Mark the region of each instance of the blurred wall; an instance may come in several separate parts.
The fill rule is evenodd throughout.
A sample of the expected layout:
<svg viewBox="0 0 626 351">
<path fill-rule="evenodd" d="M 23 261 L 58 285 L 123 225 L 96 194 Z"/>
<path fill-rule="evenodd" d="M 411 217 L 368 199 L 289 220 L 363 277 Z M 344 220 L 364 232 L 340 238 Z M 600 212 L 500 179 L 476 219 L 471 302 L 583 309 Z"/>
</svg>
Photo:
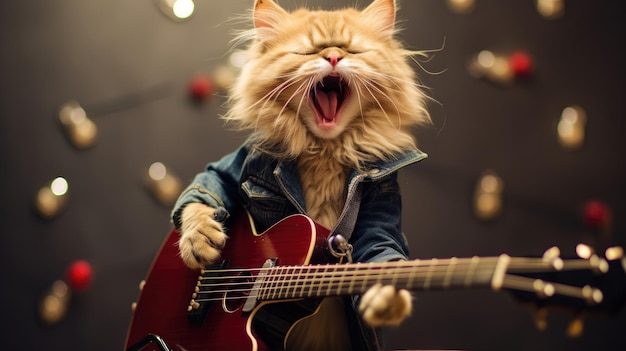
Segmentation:
<svg viewBox="0 0 626 351">
<path fill-rule="evenodd" d="M 187 90 L 190 78 L 197 72 L 211 73 L 228 59 L 232 31 L 248 24 L 231 18 L 246 11 L 252 0 L 196 1 L 196 13 L 187 22 L 177 23 L 164 16 L 151 0 L 135 1 L 22 0 L 0 2 L 0 195 L 0 265 L 4 279 L 0 287 L 3 347 L 16 350 L 122 350 L 139 281 L 143 279 L 169 227 L 169 207 L 158 204 L 144 186 L 148 166 L 157 160 L 164 163 L 186 183 L 206 164 L 238 146 L 245 136 L 225 131 L 219 117 L 225 97 L 220 93 L 204 104 L 191 103 Z M 417 131 L 421 147 L 431 157 L 400 172 L 404 198 L 404 227 L 414 258 L 509 254 L 514 255 L 540 255 L 548 246 L 559 245 L 565 254 L 572 254 L 575 244 L 582 241 L 602 247 L 626 244 L 623 214 L 626 210 L 626 170 L 621 159 L 626 146 L 623 97 L 626 74 L 624 3 L 616 1 L 567 1 L 564 18 L 548 21 L 537 13 L 533 1 L 479 0 L 472 14 L 455 14 L 440 0 L 405 1 L 401 2 L 402 39 L 411 49 L 434 50 L 432 59 L 415 66 L 434 101 L 429 104 L 435 126 Z M 571 317 L 566 313 L 550 315 L 548 331 L 536 331 L 531 313 L 504 292 L 479 291 L 417 292 L 413 316 L 400 327 L 388 330 L 388 348 L 492 350 L 621 350 L 626 317 L 621 310 L 613 318 L 595 317 L 587 320 L 584 336 L 574 340 L 563 335 Z M 506 53 L 519 49 L 529 52 L 535 65 L 532 77 L 504 88 L 468 75 L 466 65 L 475 53 L 485 49 Z M 38 304 L 53 281 L 64 278 L 68 265 L 78 259 L 85 259 L 93 266 L 93 281 L 88 290 L 73 294 L 66 318 L 54 326 L 46 326 L 39 320 Z M 58 120 L 59 107 L 69 100 L 78 100 L 98 127 L 98 144 L 86 150 L 76 150 L 64 136 Z M 504 179 L 503 212 L 496 221 L 478 222 L 471 211 L 474 186 L 482 170 L 493 169 Z M 575 152 L 564 152 L 557 143 L 556 124 L 565 105 L 581 105 L 588 114 L 585 147 Z M 37 190 L 59 175 L 68 179 L 70 190 L 66 209 L 53 220 L 41 220 L 31 208 Z M 603 238 L 584 225 L 581 208 L 591 199 L 601 199 L 613 209 L 612 225 Z M 345 6 L 353 1 L 308 0 L 313 7 Z M 290 9 L 299 1 L 282 1 Z"/>
</svg>

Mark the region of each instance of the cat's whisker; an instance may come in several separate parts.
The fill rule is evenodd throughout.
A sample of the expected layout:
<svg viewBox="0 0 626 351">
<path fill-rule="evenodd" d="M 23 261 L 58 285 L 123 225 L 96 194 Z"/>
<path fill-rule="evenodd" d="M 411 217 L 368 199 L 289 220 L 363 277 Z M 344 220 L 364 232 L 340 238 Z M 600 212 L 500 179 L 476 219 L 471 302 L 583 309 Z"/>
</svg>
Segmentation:
<svg viewBox="0 0 626 351">
<path fill-rule="evenodd" d="M 387 88 L 397 92 L 401 92 L 406 88 L 399 85 L 401 84 L 398 83 L 402 83 L 412 85 L 418 87 L 414 81 L 404 79 L 400 79 L 391 75 L 379 72 L 368 67 L 364 67 L 360 70 L 366 74 L 363 75 L 369 75 L 374 76 L 380 78 L 385 81 L 390 83 L 398 89 Z"/>
<path fill-rule="evenodd" d="M 262 101 L 263 103 L 260 109 L 265 109 L 265 108 L 272 98 L 273 96 L 273 102 L 275 102 L 279 95 L 285 90 L 297 82 L 297 77 L 292 77 L 274 88 L 269 92 L 262 97 L 256 102 L 247 107 L 244 112 L 250 111 L 257 107 Z"/>
<path fill-rule="evenodd" d="M 297 77 L 293 77 L 289 79 L 293 81 L 291 82 L 287 81 L 278 86 L 272 90 L 273 100 L 272 102 L 276 103 L 277 100 L 280 95 L 287 89 L 296 83 L 297 83 Z M 272 96 L 268 96 L 267 100 L 263 107 L 267 104 Z"/>
<path fill-rule="evenodd" d="M 359 80 L 363 85 L 363 86 L 369 93 L 372 97 L 373 99 L 379 107 L 380 109 L 389 121 L 391 121 L 386 111 L 374 93 L 370 90 L 369 85 L 367 81 L 361 78 L 358 78 Z"/>
<path fill-rule="evenodd" d="M 285 103 L 276 117 L 276 119 L 275 123 L 277 123 L 285 110 L 286 110 L 289 104 L 300 92 L 306 91 L 308 90 L 305 90 L 305 83 L 308 81 L 303 81 L 297 89 L 296 89 Z M 309 78 L 309 83 L 311 80 L 311 78 Z M 306 85 L 306 86 L 310 86 L 311 85 Z M 307 94 L 303 94 L 303 96 L 305 95 Z"/>
<path fill-rule="evenodd" d="M 361 118 L 363 121 L 365 120 L 363 108 L 363 104 L 361 99 L 362 93 L 361 86 L 360 88 L 359 84 L 355 83 L 354 85 L 357 91 L 357 96 L 359 107 Z"/>
<path fill-rule="evenodd" d="M 387 87 L 388 90 L 397 92 L 402 93 L 406 87 L 401 87 L 399 83 L 403 83 L 416 88 L 421 97 L 437 104 L 440 105 L 442 104 L 434 98 L 428 95 L 423 92 L 425 90 L 430 90 L 430 88 L 416 81 L 406 79 L 402 79 L 398 77 L 394 77 L 390 75 L 373 70 L 366 66 L 360 69 L 367 75 L 371 75 L 385 80 L 389 82 L 398 89 Z"/>
<path fill-rule="evenodd" d="M 402 127 L 401 113 L 398 107 L 393 99 L 384 91 L 374 84 L 367 80 L 361 80 L 361 81 L 370 94 L 376 102 L 385 116 L 389 122 L 392 127 L 393 123 L 389 115 L 378 98 L 370 88 L 371 88 L 387 100 L 394 106 L 398 119 L 397 128 L 399 132 Z"/>
<path fill-rule="evenodd" d="M 311 89 L 314 89 L 315 94 L 316 93 L 316 89 L 314 85 L 314 80 L 311 76 L 311 78 L 309 78 L 305 91 L 311 91 Z M 305 98 L 308 94 L 303 93 L 302 95 L 296 112 L 296 116 L 299 116 L 302 105 Z"/>
</svg>

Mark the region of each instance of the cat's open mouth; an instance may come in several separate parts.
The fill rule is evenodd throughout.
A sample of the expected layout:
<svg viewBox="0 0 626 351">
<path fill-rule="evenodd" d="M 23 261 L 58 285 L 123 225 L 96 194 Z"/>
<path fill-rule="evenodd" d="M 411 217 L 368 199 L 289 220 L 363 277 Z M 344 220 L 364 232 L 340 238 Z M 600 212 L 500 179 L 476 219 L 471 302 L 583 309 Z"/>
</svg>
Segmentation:
<svg viewBox="0 0 626 351">
<path fill-rule="evenodd" d="M 346 81 L 341 77 L 337 75 L 329 75 L 319 82 L 311 89 L 309 101 L 311 107 L 315 113 L 318 126 L 322 128 L 333 128 L 338 122 L 342 109 L 350 94 L 350 88 Z"/>
</svg>

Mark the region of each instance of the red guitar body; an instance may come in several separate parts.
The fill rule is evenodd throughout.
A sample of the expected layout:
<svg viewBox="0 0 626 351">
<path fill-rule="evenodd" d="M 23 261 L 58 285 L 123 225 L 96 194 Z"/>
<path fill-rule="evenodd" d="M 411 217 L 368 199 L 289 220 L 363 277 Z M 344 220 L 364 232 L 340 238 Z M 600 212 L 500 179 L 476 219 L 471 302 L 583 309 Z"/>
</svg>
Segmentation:
<svg viewBox="0 0 626 351">
<path fill-rule="evenodd" d="M 357 264 L 327 265 L 323 263 L 337 263 L 327 251 L 327 238 L 329 231 L 301 214 L 286 218 L 259 235 L 250 218 L 243 216 L 228 224 L 230 240 L 222 252 L 223 264 L 200 271 L 188 269 L 179 256 L 177 231 L 172 231 L 163 244 L 149 272 L 135 309 L 126 341 L 126 351 L 152 350 L 171 351 L 228 350 L 243 351 L 285 350 L 289 335 L 294 324 L 315 312 L 323 296 L 360 294 L 376 282 L 414 290 L 462 288 L 502 288 L 513 291 L 519 299 L 536 303 L 543 307 L 551 305 L 593 311 L 618 311 L 626 295 L 626 258 L 614 258 L 608 262 L 597 257 L 593 260 L 558 260 L 560 268 L 549 259 L 501 256 L 387 262 L 378 264 Z M 537 280 L 552 287 L 551 292 L 537 290 Z"/>
<path fill-rule="evenodd" d="M 197 284 L 200 272 L 186 267 L 179 255 L 177 242 L 180 234 L 173 230 L 166 239 L 152 265 L 136 305 L 127 337 L 125 348 L 135 350 L 161 350 L 156 339 L 164 341 L 169 349 L 176 351 L 215 350 L 267 350 L 271 348 L 256 333 L 253 321 L 268 307 L 275 309 L 293 305 L 289 302 L 264 302 L 255 307 L 252 312 L 244 313 L 242 299 L 226 299 L 209 304 L 204 323 L 191 323 L 188 317 L 188 307 Z M 305 265 L 311 263 L 320 263 L 322 244 L 329 232 L 305 216 L 296 215 L 287 218 L 261 234 L 257 234 L 251 221 L 241 220 L 233 222 L 228 232 L 230 239 L 221 256 L 228 264 L 228 268 L 261 268 L 267 259 L 279 259 L 278 265 Z M 153 339 L 146 339 L 148 335 L 153 335 Z M 280 314 L 272 311 L 273 315 Z"/>
</svg>

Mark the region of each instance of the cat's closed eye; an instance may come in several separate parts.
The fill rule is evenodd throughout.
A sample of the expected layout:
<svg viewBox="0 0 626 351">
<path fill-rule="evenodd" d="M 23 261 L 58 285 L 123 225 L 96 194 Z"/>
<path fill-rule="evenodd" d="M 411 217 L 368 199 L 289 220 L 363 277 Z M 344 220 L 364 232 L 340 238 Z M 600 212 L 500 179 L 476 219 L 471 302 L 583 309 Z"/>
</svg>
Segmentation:
<svg viewBox="0 0 626 351">
<path fill-rule="evenodd" d="M 303 56 L 307 56 L 319 54 L 319 51 L 309 51 L 304 50 L 300 51 L 295 51 L 291 53 L 294 54 Z M 362 54 L 366 51 L 364 50 L 356 50 L 352 49 L 350 50 L 346 50 L 346 53 L 353 55 L 357 55 Z"/>
<path fill-rule="evenodd" d="M 317 51 L 297 51 L 295 52 L 291 52 L 294 54 L 303 56 L 307 56 L 319 54 L 318 53 Z"/>
</svg>

